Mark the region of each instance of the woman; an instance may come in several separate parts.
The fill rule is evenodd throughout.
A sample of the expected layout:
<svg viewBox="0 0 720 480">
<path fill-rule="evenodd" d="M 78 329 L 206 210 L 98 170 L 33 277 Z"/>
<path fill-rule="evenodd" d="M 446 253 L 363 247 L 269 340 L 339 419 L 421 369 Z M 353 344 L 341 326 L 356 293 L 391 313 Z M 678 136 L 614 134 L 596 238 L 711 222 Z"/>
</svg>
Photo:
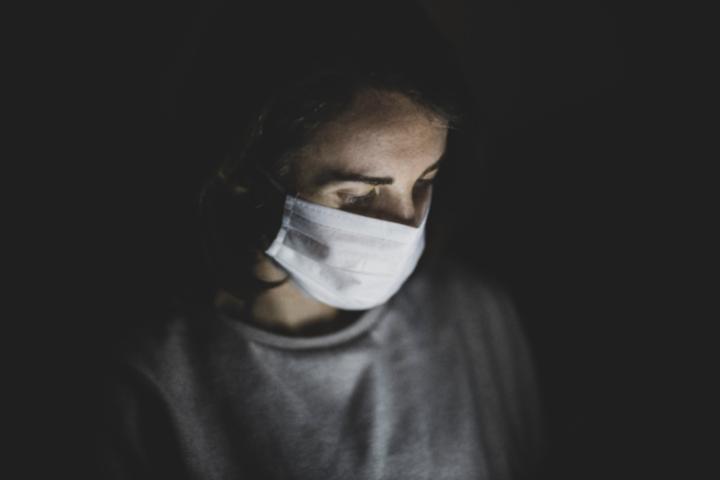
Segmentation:
<svg viewBox="0 0 720 480">
<path fill-rule="evenodd" d="M 450 157 L 459 115 L 443 85 L 408 62 L 386 62 L 387 52 L 362 43 L 362 55 L 348 55 L 349 47 L 317 57 L 258 96 L 256 114 L 222 165 L 215 170 L 201 192 L 200 210 L 206 263 L 212 273 L 211 302 L 183 302 L 170 319 L 140 330 L 122 351 L 108 386 L 108 407 L 101 445 L 102 466 L 109 478 L 238 479 L 412 479 L 529 478 L 536 472 L 540 435 L 537 395 L 529 352 L 513 310 L 505 296 L 439 251 L 427 255 L 425 230 L 433 221 L 433 181 Z"/>
</svg>

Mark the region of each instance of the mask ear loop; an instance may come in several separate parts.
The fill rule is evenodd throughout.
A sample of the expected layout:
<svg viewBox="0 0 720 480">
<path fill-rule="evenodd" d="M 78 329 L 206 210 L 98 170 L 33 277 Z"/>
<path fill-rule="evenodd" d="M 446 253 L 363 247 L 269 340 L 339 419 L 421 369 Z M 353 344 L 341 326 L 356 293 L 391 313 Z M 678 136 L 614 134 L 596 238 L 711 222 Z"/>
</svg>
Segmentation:
<svg viewBox="0 0 720 480">
<path fill-rule="evenodd" d="M 282 185 L 268 172 L 264 169 L 258 166 L 254 166 L 255 170 L 262 174 L 263 177 L 281 194 L 292 199 L 292 201 L 299 199 L 298 195 L 291 193 Z"/>
<path fill-rule="evenodd" d="M 287 194 L 286 190 L 270 173 L 263 169 L 255 165 L 255 169 L 263 175 L 271 184 L 275 188 L 282 194 Z"/>
<path fill-rule="evenodd" d="M 273 255 L 280 247 L 284 240 L 293 210 L 295 203 L 290 203 L 290 208 L 289 212 L 287 211 L 288 205 L 287 199 L 280 228 L 276 237 L 267 249 L 263 253 L 264 257 L 269 260 L 278 268 L 285 271 L 287 275 L 286 279 L 281 282 L 284 283 L 291 278 L 291 275 L 286 271 L 284 267 L 277 262 Z M 281 194 L 287 198 L 297 198 L 296 195 L 290 195 L 287 191 L 270 173 L 256 165 L 254 168 L 258 172 Z"/>
</svg>

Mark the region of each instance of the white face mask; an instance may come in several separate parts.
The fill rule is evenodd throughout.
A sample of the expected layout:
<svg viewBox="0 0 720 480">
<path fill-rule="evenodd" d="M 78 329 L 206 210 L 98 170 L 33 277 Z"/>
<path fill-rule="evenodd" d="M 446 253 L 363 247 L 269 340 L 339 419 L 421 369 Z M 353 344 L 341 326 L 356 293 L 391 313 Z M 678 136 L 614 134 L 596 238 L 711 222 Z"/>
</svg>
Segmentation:
<svg viewBox="0 0 720 480">
<path fill-rule="evenodd" d="M 289 273 L 293 281 L 310 297 L 337 308 L 347 310 L 362 310 L 372 308 L 385 302 L 396 293 L 414 270 L 425 246 L 425 226 L 429 210 L 428 206 L 418 228 L 352 213 L 308 202 L 287 194 L 285 202 L 282 225 L 274 241 L 265 253 L 271 257 Z"/>
</svg>

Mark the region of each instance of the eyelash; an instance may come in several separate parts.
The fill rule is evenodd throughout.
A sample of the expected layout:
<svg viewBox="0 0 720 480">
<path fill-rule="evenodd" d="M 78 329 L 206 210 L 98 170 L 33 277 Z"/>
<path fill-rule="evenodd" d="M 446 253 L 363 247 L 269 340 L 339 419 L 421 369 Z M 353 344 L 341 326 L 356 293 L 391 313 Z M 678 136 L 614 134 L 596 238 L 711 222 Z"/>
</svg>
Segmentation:
<svg viewBox="0 0 720 480">
<path fill-rule="evenodd" d="M 363 203 L 370 200 L 374 195 L 375 197 L 377 189 L 373 189 L 368 193 L 364 195 L 357 196 L 349 195 L 345 195 L 343 198 L 344 203 L 348 205 L 353 205 Z M 420 187 L 426 187 L 430 186 L 435 182 L 435 178 L 431 179 L 423 180 L 418 180 L 416 183 L 415 188 Z"/>
<path fill-rule="evenodd" d="M 344 203 L 348 205 L 352 205 L 362 203 L 368 200 L 375 195 L 376 190 L 374 189 L 368 193 L 364 195 L 357 196 L 351 195 L 345 195 L 343 198 Z"/>
</svg>

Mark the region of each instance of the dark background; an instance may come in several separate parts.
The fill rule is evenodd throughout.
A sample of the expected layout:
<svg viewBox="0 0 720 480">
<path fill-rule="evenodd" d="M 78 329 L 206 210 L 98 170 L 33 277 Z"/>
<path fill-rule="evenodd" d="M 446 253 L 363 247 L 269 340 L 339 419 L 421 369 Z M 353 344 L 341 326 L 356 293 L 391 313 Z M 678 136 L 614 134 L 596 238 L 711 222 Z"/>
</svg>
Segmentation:
<svg viewBox="0 0 720 480">
<path fill-rule="evenodd" d="M 657 4 L 651 7 L 628 2 L 423 0 L 421 10 L 458 53 L 466 82 L 483 115 L 482 156 L 444 174 L 445 192 L 453 209 L 452 249 L 483 274 L 501 281 L 515 298 L 535 351 L 547 408 L 552 444 L 546 479 L 689 478 L 701 474 L 714 443 L 706 441 L 704 386 L 713 382 L 699 367 L 709 361 L 694 322 L 711 316 L 692 308 L 696 301 L 685 293 L 696 277 L 686 269 L 698 255 L 690 224 L 699 211 L 685 199 L 705 191 L 688 185 L 703 175 L 692 172 L 686 158 L 698 155 L 682 129 L 692 116 L 684 108 L 695 104 L 697 93 L 689 68 L 697 51 L 689 41 L 680 11 Z M 77 106 L 83 119 L 68 139 L 82 142 L 83 167 L 67 175 L 72 207 L 83 211 L 76 225 L 58 224 L 58 238 L 72 231 L 71 249 L 57 255 L 73 258 L 63 269 L 82 279 L 68 288 L 61 327 L 52 316 L 46 323 L 62 342 L 60 355 L 43 364 L 44 392 L 52 392 L 51 419 L 24 434 L 30 447 L 62 452 L 60 463 L 85 464 L 87 451 L 83 443 L 65 443 L 74 434 L 82 438 L 94 407 L 93 388 L 102 374 L 102 356 L 125 327 L 162 313 L 169 272 L 176 272 L 177 239 L 184 234 L 187 193 L 207 165 L 189 162 L 178 111 L 197 47 L 224 1 L 149 2 L 77 11 L 62 30 L 71 40 L 59 55 L 77 48 L 81 55 L 58 63 L 54 71 L 78 75 L 62 105 Z"/>
</svg>

